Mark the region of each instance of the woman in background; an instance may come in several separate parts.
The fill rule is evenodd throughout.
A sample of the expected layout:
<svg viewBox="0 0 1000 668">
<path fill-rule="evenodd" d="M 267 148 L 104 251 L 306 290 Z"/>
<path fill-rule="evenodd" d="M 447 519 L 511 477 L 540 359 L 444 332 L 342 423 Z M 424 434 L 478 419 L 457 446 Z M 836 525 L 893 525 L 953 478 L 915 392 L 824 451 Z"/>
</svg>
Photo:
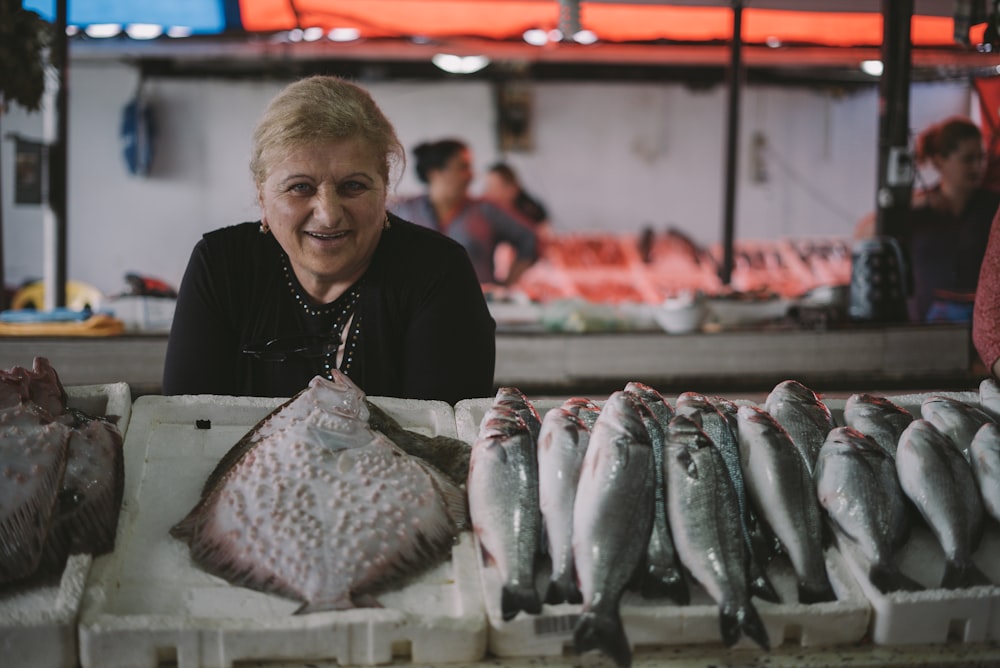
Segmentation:
<svg viewBox="0 0 1000 668">
<path fill-rule="evenodd" d="M 985 159 L 982 132 L 969 118 L 955 116 L 944 120 L 926 129 L 916 140 L 916 157 L 918 164 L 930 164 L 939 175 L 938 183 L 915 193 L 908 223 L 901 235 L 900 242 L 907 256 L 913 286 L 909 307 L 911 321 L 968 321 L 972 318 L 973 302 L 992 220 L 1000 203 L 1000 193 L 984 188 Z M 869 217 L 860 224 L 855 236 L 861 238 L 870 237 L 874 229 L 874 217 Z"/>
<path fill-rule="evenodd" d="M 460 243 L 466 248 L 480 282 L 484 284 L 513 285 L 528 267 L 537 260 L 539 251 L 538 237 L 531 224 L 516 213 L 487 200 L 474 198 L 468 192 L 473 176 L 471 151 L 465 143 L 455 138 L 419 144 L 411 153 L 415 157 L 417 177 L 428 187 L 425 194 L 401 200 L 391 207 L 393 212 L 402 218 L 441 232 Z M 506 276 L 497 277 L 494 261 L 497 246 L 504 243 L 509 244 L 514 250 L 515 257 Z"/>
</svg>

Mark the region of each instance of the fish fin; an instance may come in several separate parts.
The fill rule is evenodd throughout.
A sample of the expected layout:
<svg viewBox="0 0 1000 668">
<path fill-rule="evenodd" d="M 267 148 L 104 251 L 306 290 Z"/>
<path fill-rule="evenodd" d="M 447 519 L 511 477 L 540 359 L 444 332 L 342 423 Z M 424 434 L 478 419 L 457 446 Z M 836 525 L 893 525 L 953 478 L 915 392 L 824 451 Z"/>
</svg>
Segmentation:
<svg viewBox="0 0 1000 668">
<path fill-rule="evenodd" d="M 443 501 L 447 514 L 457 533 L 469 529 L 471 525 L 468 506 L 468 496 L 464 489 L 452 482 L 449 477 L 433 466 L 421 460 L 417 459 L 421 466 L 428 474 L 434 487 Z"/>
<path fill-rule="evenodd" d="M 335 611 L 353 609 L 357 607 L 371 607 L 378 608 L 382 607 L 375 599 L 369 596 L 362 595 L 352 599 L 350 596 L 342 596 L 331 600 L 307 601 L 294 611 L 293 615 L 301 615 L 326 611 Z"/>
<path fill-rule="evenodd" d="M 748 583 L 751 595 L 773 603 L 780 603 L 781 599 L 767 575 L 764 569 L 751 553 L 747 566 Z"/>
<path fill-rule="evenodd" d="M 755 606 L 748 599 L 746 604 L 738 607 L 726 606 L 720 606 L 719 612 L 720 630 L 724 644 L 728 647 L 732 647 L 739 639 L 741 635 L 745 635 L 766 650 L 770 650 L 770 642 L 767 630 Z"/>
<path fill-rule="evenodd" d="M 613 614 L 601 616 L 592 611 L 588 611 L 581 614 L 576 623 L 573 635 L 575 653 L 582 654 L 588 651 L 597 650 L 614 660 L 617 665 L 626 668 L 631 665 L 632 657 L 632 651 L 619 615 L 616 610 Z"/>
<path fill-rule="evenodd" d="M 941 587 L 945 589 L 959 589 L 982 585 L 993 585 L 992 581 L 970 560 L 963 561 L 950 560 L 946 562 Z"/>
<path fill-rule="evenodd" d="M 556 579 L 552 579 L 548 584 L 545 596 L 544 603 L 551 605 L 565 603 L 577 604 L 582 603 L 582 595 L 575 581 L 572 577 L 563 577 Z"/>
<path fill-rule="evenodd" d="M 800 581 L 798 584 L 798 594 L 799 602 L 803 604 L 808 604 L 835 601 L 837 597 L 830 584 L 828 579 L 819 587 L 815 587 Z"/>
<path fill-rule="evenodd" d="M 891 564 L 886 566 L 873 565 L 869 573 L 869 580 L 878 590 L 884 594 L 900 591 L 920 591 L 924 589 L 922 585 L 905 575 L 895 566 L 895 565 Z"/>
<path fill-rule="evenodd" d="M 510 585 L 504 585 L 501 594 L 501 609 L 504 622 L 512 619 L 522 610 L 530 614 L 539 614 L 541 610 L 541 601 L 534 587 L 525 585 L 516 586 Z"/>
</svg>

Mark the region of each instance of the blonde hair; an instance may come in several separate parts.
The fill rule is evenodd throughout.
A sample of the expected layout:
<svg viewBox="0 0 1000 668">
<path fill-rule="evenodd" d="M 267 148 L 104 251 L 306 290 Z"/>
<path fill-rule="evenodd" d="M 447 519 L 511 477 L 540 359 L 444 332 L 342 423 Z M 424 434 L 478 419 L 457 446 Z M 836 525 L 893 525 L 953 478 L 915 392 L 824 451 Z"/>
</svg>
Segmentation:
<svg viewBox="0 0 1000 668">
<path fill-rule="evenodd" d="M 318 75 L 305 78 L 288 85 L 270 101 L 254 132 L 250 168 L 255 183 L 259 186 L 264 182 L 275 158 L 295 147 L 311 142 L 359 138 L 384 159 L 380 172 L 388 187 L 391 172 L 401 172 L 405 162 L 405 152 L 392 125 L 366 90 L 339 77 Z"/>
</svg>

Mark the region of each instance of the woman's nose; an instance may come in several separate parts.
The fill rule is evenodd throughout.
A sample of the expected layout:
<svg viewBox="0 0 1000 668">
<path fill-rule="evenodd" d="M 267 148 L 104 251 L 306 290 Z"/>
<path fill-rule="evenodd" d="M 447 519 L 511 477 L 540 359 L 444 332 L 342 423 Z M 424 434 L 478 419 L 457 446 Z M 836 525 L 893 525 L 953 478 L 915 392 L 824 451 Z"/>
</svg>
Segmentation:
<svg viewBox="0 0 1000 668">
<path fill-rule="evenodd" d="M 342 202 L 335 188 L 331 186 L 321 186 L 317 191 L 314 202 L 314 216 L 321 220 L 331 222 L 336 222 L 339 218 L 342 207 Z"/>
</svg>

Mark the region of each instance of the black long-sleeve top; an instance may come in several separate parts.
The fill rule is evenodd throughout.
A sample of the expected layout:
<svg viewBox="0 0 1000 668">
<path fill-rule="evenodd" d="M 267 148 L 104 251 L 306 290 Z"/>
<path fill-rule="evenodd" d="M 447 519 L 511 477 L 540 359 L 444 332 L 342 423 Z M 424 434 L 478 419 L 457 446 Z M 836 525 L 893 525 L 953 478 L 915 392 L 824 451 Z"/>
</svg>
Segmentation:
<svg viewBox="0 0 1000 668">
<path fill-rule="evenodd" d="M 353 323 L 358 335 L 345 372 L 367 395 L 442 400 L 453 404 L 460 399 L 492 396 L 495 361 L 495 326 L 468 255 L 461 245 L 437 232 L 390 216 L 391 226 L 383 232 L 369 268 L 358 283 L 359 293 Z M 167 349 L 162 388 L 164 394 L 215 394 L 241 396 L 289 397 L 304 389 L 313 376 L 322 375 L 323 358 L 292 358 L 276 363 L 241 353 L 243 346 L 288 336 L 329 332 L 344 298 L 310 313 L 299 300 L 304 293 L 273 235 L 260 235 L 258 223 L 245 223 L 209 232 L 196 244 L 181 283 Z"/>
</svg>

